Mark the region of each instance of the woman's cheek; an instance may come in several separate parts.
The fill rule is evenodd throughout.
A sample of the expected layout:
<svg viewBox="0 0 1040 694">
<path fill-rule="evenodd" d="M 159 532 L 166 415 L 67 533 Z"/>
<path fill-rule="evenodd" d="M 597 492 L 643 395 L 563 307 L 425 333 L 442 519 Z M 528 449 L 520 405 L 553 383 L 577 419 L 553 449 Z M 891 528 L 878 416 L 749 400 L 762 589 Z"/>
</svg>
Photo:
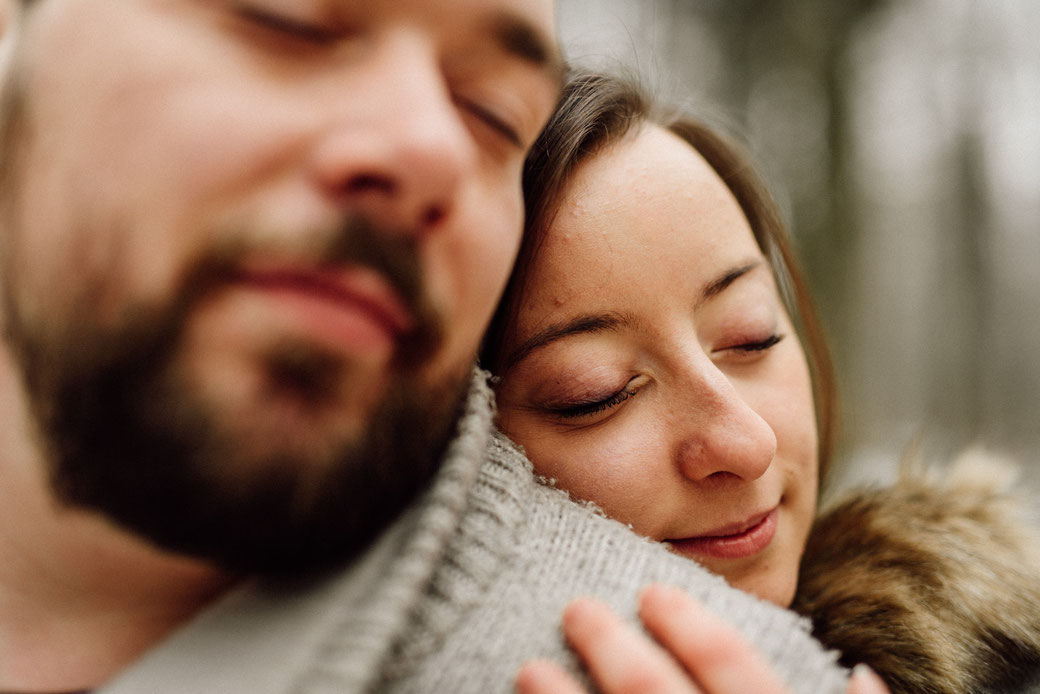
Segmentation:
<svg viewBox="0 0 1040 694">
<path fill-rule="evenodd" d="M 642 425 L 636 417 L 624 427 L 617 427 L 612 431 L 586 432 L 572 440 L 559 442 L 547 456 L 552 474 L 545 476 L 554 478 L 558 487 L 568 490 L 574 498 L 593 502 L 612 518 L 632 525 L 637 532 L 648 534 L 653 526 L 654 511 L 669 494 L 661 486 L 674 477 L 661 467 L 668 462 L 658 453 L 668 449 L 664 442 L 653 440 L 655 427 Z"/>
</svg>

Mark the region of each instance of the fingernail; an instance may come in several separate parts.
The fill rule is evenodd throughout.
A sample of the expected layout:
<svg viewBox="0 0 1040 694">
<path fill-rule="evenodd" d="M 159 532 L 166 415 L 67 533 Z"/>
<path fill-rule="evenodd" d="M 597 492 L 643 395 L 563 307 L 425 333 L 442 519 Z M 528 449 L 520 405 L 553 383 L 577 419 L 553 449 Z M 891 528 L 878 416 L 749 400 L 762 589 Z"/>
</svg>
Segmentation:
<svg viewBox="0 0 1040 694">
<path fill-rule="evenodd" d="M 564 619 L 573 618 L 583 618 L 590 614 L 595 613 L 601 609 L 602 604 L 597 599 L 586 596 L 582 596 L 574 599 L 564 607 Z"/>
<path fill-rule="evenodd" d="M 879 691 L 887 691 L 886 686 L 880 677 L 870 666 L 865 663 L 860 663 L 853 667 L 851 678 L 868 685 L 869 684 Z"/>
<path fill-rule="evenodd" d="M 654 583 L 645 587 L 641 593 L 641 597 L 651 596 L 652 598 L 663 599 L 672 599 L 681 598 L 683 592 L 672 586 L 661 583 Z"/>
<path fill-rule="evenodd" d="M 518 670 L 514 680 L 515 691 L 519 694 L 530 691 L 537 691 L 539 687 L 546 681 L 547 673 L 552 666 L 543 661 L 536 660 L 534 661 L 529 661 L 523 665 Z"/>
<path fill-rule="evenodd" d="M 562 617 L 562 625 L 565 633 L 569 633 L 576 628 L 581 628 L 585 625 L 594 625 L 598 627 L 605 620 L 610 620 L 612 616 L 612 611 L 606 604 L 597 599 L 585 596 L 574 599 L 564 609 Z"/>
<path fill-rule="evenodd" d="M 656 583 L 648 586 L 643 590 L 640 596 L 641 602 L 647 598 L 659 604 L 669 604 L 678 607 L 680 606 L 686 609 L 697 608 L 701 606 L 699 601 L 681 589 L 670 585 L 660 583 Z"/>
</svg>

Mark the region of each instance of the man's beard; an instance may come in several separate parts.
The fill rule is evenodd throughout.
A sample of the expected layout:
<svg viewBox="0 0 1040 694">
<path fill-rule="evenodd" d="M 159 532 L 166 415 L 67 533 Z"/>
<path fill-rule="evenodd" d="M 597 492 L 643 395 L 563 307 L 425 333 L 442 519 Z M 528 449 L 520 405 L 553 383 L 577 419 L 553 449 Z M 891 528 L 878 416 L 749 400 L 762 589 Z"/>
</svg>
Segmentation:
<svg viewBox="0 0 1040 694">
<path fill-rule="evenodd" d="M 365 265 L 386 276 L 416 317 L 417 329 L 398 344 L 385 394 L 357 433 L 329 426 L 318 443 L 296 441 L 294 432 L 264 432 L 263 440 L 275 443 L 258 454 L 235 428 L 235 417 L 204 397 L 187 376 L 189 324 L 198 307 L 232 283 L 243 257 L 262 248 L 223 248 L 198 259 L 178 284 L 176 296 L 158 308 L 130 306 L 115 326 L 93 319 L 93 303 L 109 289 L 105 277 L 87 277 L 74 311 L 58 311 L 70 318 L 58 326 L 41 311 L 31 312 L 19 298 L 18 213 L 16 176 L 8 175 L 6 191 L 0 194 L 0 247 L 9 257 L 2 262 L 3 337 L 21 372 L 56 496 L 67 505 L 100 511 L 114 522 L 165 549 L 211 561 L 230 571 L 286 575 L 323 569 L 355 557 L 426 488 L 453 429 L 470 370 L 464 363 L 432 385 L 420 372 L 440 346 L 440 324 L 423 296 L 417 250 L 401 231 L 377 229 L 362 219 L 350 219 L 340 228 L 312 235 L 310 245 L 293 249 L 316 267 Z M 258 365 L 274 397 L 290 398 L 305 412 L 328 414 L 337 398 L 350 397 L 346 357 L 299 337 L 266 344 Z M 10 164 L 25 142 L 0 141 L 0 159 Z M 3 122 L 0 128 L 5 137 L 21 132 L 17 123 Z M 10 99 L 5 116 L 18 118 Z"/>
<path fill-rule="evenodd" d="M 70 505 L 99 510 L 118 524 L 169 550 L 209 560 L 229 570 L 284 575 L 324 568 L 350 559 L 362 550 L 427 486 L 453 428 L 466 378 L 458 378 L 423 393 L 412 389 L 408 378 L 395 378 L 359 436 L 330 436 L 322 445 L 294 447 L 288 439 L 265 455 L 239 453 L 249 445 L 221 427 L 224 416 L 186 385 L 173 365 L 177 342 L 165 340 L 172 326 L 158 327 L 149 334 L 136 330 L 122 342 L 104 340 L 111 350 L 91 350 L 92 359 L 70 360 L 49 379 L 49 388 L 29 391 L 52 460 L 52 483 L 59 498 Z M 305 344 L 270 351 L 266 368 L 277 373 L 280 389 L 291 390 L 320 409 L 323 383 L 336 380 L 337 358 Z M 40 363 L 33 354 L 25 363 Z"/>
</svg>

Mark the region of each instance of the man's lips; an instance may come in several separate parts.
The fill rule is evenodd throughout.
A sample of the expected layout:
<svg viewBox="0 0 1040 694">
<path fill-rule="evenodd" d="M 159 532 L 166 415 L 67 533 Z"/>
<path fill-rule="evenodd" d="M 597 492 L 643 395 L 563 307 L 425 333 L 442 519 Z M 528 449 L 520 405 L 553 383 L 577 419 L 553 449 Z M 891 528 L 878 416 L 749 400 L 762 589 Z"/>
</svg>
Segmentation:
<svg viewBox="0 0 1040 694">
<path fill-rule="evenodd" d="M 699 536 L 665 540 L 676 552 L 694 558 L 734 559 L 747 557 L 758 553 L 769 545 L 776 533 L 778 522 L 778 506 L 768 511 L 756 514 L 746 519 L 719 527 Z"/>
<path fill-rule="evenodd" d="M 401 297 L 379 273 L 364 267 L 328 268 L 303 268 L 255 265 L 240 269 L 235 278 L 236 285 L 262 292 L 283 303 L 293 318 L 337 341 L 364 346 L 397 341 L 416 329 L 416 319 Z"/>
</svg>

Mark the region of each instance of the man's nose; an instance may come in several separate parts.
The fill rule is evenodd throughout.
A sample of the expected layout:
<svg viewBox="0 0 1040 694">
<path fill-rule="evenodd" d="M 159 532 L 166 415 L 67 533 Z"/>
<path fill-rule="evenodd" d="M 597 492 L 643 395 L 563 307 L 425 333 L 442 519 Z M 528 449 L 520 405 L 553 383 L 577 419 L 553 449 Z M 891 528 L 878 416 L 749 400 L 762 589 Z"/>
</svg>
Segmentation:
<svg viewBox="0 0 1040 694">
<path fill-rule="evenodd" d="M 705 356 L 698 363 L 689 380 L 689 406 L 683 414 L 679 436 L 674 452 L 676 463 L 683 475 L 692 481 L 737 479 L 752 481 L 762 476 L 770 466 L 776 454 L 777 441 L 773 429 L 742 396 L 735 384 Z"/>
<path fill-rule="evenodd" d="M 367 56 L 363 67 L 353 66 L 360 74 L 338 98 L 316 149 L 314 169 L 323 192 L 339 206 L 371 215 L 382 223 L 400 228 L 407 233 L 422 235 L 440 228 L 457 211 L 463 187 L 476 172 L 477 156 L 475 145 L 458 111 L 434 53 L 420 41 L 400 38 L 387 40 Z"/>
</svg>

